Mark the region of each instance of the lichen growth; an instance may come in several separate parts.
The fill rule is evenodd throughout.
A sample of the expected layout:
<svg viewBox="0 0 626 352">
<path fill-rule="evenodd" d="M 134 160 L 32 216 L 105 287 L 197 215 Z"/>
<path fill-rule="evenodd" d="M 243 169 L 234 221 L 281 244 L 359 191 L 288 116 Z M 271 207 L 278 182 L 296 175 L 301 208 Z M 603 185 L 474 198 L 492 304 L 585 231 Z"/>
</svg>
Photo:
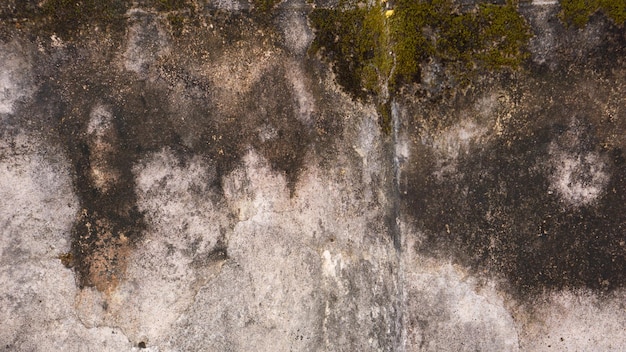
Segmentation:
<svg viewBox="0 0 626 352">
<path fill-rule="evenodd" d="M 617 25 L 623 25 L 626 20 L 626 0 L 560 0 L 561 11 L 560 16 L 562 21 L 567 25 L 582 28 L 588 23 L 590 16 L 599 11 L 603 13 Z"/>
</svg>

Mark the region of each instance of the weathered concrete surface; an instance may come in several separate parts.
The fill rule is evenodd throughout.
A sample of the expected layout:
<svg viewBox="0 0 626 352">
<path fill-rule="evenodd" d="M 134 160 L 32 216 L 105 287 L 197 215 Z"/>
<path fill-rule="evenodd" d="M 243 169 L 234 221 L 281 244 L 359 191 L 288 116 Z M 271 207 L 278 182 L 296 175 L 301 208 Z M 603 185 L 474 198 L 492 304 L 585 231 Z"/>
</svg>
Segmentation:
<svg viewBox="0 0 626 352">
<path fill-rule="evenodd" d="M 529 62 L 520 72 L 484 75 L 465 90 L 445 89 L 446 77 L 436 70 L 423 69 L 425 84 L 405 87 L 392 104 L 394 127 L 390 135 L 381 131 L 375 106 L 353 101 L 336 84 L 326 61 L 306 54 L 314 34 L 307 25 L 307 3 L 284 1 L 271 13 L 258 13 L 247 1 L 181 2 L 168 8 L 144 0 L 128 6 L 122 22 L 78 23 L 77 27 L 35 24 L 23 20 L 37 11 L 37 3 L 9 1 L 0 6 L 2 16 L 0 51 L 0 227 L 0 348 L 13 351 L 119 351 L 143 349 L 165 351 L 465 351 L 624 350 L 625 301 L 624 146 L 626 76 L 624 31 L 597 15 L 585 29 L 565 29 L 556 18 L 558 7 L 547 2 L 522 8 L 534 31 Z"/>
<path fill-rule="evenodd" d="M 624 320 L 625 243 L 623 197 L 624 193 L 623 134 L 626 115 L 623 56 L 625 39 L 623 29 L 614 27 L 603 18 L 595 17 L 585 29 L 565 29 L 556 20 L 558 7 L 523 8 L 535 34 L 530 45 L 531 61 L 522 72 L 498 77 L 485 77 L 463 91 L 446 92 L 434 97 L 417 90 L 397 101 L 398 124 L 397 133 L 398 186 L 401 199 L 405 242 L 404 286 L 407 304 L 414 297 L 422 303 L 405 310 L 405 327 L 409 336 L 414 328 L 414 341 L 425 350 L 621 350 L 625 342 L 619 328 Z M 412 249 L 421 254 L 410 260 Z"/>
</svg>

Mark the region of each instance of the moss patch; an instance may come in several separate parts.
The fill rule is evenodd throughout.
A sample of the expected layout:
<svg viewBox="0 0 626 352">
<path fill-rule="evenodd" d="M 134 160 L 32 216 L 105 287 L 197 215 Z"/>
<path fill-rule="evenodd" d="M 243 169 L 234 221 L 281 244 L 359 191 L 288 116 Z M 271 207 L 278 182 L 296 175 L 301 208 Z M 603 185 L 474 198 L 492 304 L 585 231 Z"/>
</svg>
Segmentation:
<svg viewBox="0 0 626 352">
<path fill-rule="evenodd" d="M 471 11 L 461 12 L 451 0 L 431 0 L 427 1 L 399 0 L 395 2 L 394 14 L 387 19 L 384 14 L 386 4 L 376 2 L 373 6 L 353 1 L 342 1 L 336 9 L 315 9 L 309 17 L 317 35 L 311 49 L 313 53 L 321 51 L 332 63 L 339 84 L 355 97 L 361 99 L 387 92 L 392 93 L 402 83 L 420 82 L 420 64 L 430 57 L 449 66 L 462 66 L 464 71 L 482 69 L 497 69 L 505 67 L 518 67 L 527 57 L 525 46 L 531 36 L 530 28 L 518 12 L 516 2 L 510 1 L 503 5 L 480 4 Z"/>
<path fill-rule="evenodd" d="M 605 14 L 614 21 L 617 25 L 623 25 L 626 21 L 626 0 L 600 0 L 600 7 Z"/>
<path fill-rule="evenodd" d="M 561 12 L 560 14 L 561 18 L 567 25 L 579 27 L 584 27 L 587 23 L 590 16 L 599 10 L 618 25 L 623 25 L 626 20 L 626 0 L 560 0 Z"/>
<path fill-rule="evenodd" d="M 377 91 L 380 77 L 389 73 L 392 61 L 385 50 L 387 38 L 382 9 L 379 4 L 371 7 L 359 6 L 355 1 L 342 1 L 337 9 L 318 9 L 313 11 L 310 16 L 311 22 L 316 31 L 316 37 L 311 46 L 311 53 L 323 52 L 333 63 L 333 70 L 336 75 L 338 83 L 356 98 L 364 99 Z"/>
</svg>

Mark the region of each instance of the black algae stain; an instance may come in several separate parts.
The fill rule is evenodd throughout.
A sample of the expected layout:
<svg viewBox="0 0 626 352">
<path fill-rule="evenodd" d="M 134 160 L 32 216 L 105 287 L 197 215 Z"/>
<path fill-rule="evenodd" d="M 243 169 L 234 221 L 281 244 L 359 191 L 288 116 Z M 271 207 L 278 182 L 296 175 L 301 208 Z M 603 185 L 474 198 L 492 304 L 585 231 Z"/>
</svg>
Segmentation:
<svg viewBox="0 0 626 352">
<path fill-rule="evenodd" d="M 80 287 L 94 286 L 103 291 L 107 288 L 115 286 L 123 275 L 127 256 L 132 246 L 139 238 L 145 227 L 143 216 L 137 209 L 132 166 L 137 156 L 136 150 L 129 148 L 125 126 L 122 121 L 123 112 L 114 108 L 110 111 L 105 111 L 108 115 L 103 123 L 107 125 L 92 133 L 87 133 L 96 108 L 81 104 L 68 107 L 61 115 L 60 128 L 74 168 L 74 186 L 79 196 L 82 210 L 73 228 L 72 258 Z M 80 97 L 87 101 L 93 101 L 93 97 Z M 96 89 L 101 92 L 106 88 Z"/>
<path fill-rule="evenodd" d="M 296 116 L 297 101 L 293 94 L 293 90 L 285 78 L 286 72 L 282 69 L 278 69 L 264 76 L 253 88 L 247 101 L 251 112 L 258 117 L 258 131 L 254 137 L 253 145 L 268 159 L 273 169 L 284 172 L 287 180 L 287 186 L 293 196 L 297 180 L 300 173 L 306 152 L 310 143 L 310 136 L 306 127 Z"/>
<path fill-rule="evenodd" d="M 73 267 L 77 275 L 77 285 L 109 292 L 124 278 L 127 261 L 133 249 L 140 244 L 147 223 L 138 208 L 133 169 L 145 155 L 167 149 L 173 150 L 183 164 L 195 155 L 201 155 L 217 168 L 213 187 L 219 193 L 221 189 L 221 179 L 241 164 L 242 157 L 253 148 L 266 158 L 274 170 L 284 174 L 292 196 L 306 154 L 314 141 L 310 129 L 298 119 L 295 94 L 281 65 L 266 71 L 250 91 L 243 96 L 243 103 L 229 113 L 219 115 L 217 105 L 229 103 L 217 100 L 213 81 L 188 71 L 186 64 L 161 63 L 153 70 L 159 73 L 155 80 L 145 80 L 127 72 L 121 72 L 111 62 L 122 39 L 117 37 L 108 43 L 111 48 L 92 52 L 85 47 L 94 38 L 76 38 L 66 51 L 81 60 L 62 58 L 47 75 L 54 78 L 43 82 L 41 86 L 54 126 L 73 165 L 73 183 L 80 200 L 81 211 L 72 230 L 73 241 L 70 253 L 60 258 L 65 265 Z M 242 28 L 241 21 L 225 21 L 224 31 L 243 38 L 258 31 L 256 24 L 248 22 Z M 208 255 L 209 262 L 220 262 L 228 258 L 226 245 L 221 245 Z M 226 40 L 221 47 L 211 47 L 211 51 L 226 50 L 230 44 Z M 205 43 L 194 39 L 193 47 Z M 324 132 L 321 138 L 328 139 L 329 130 Z"/>
<path fill-rule="evenodd" d="M 550 152 L 554 145 L 571 128 L 555 122 L 546 126 L 537 128 L 525 136 L 519 135 L 512 139 L 500 137 L 485 147 L 473 148 L 459 156 L 456 172 L 439 177 L 429 172 L 413 174 L 409 193 L 403 194 L 404 209 L 425 232 L 425 240 L 418 246 L 419 251 L 437 257 L 452 257 L 457 262 L 470 267 L 476 273 L 488 273 L 505 278 L 511 292 L 525 296 L 552 290 L 586 288 L 605 293 L 626 285 L 626 177 L 626 168 L 622 151 L 618 148 L 605 150 L 593 135 L 593 129 L 589 127 L 583 130 L 582 142 L 568 152 L 578 157 L 592 152 L 608 162 L 605 171 L 611 175 L 602 193 L 593 202 L 574 204 L 566 203 L 554 188 Z"/>
</svg>

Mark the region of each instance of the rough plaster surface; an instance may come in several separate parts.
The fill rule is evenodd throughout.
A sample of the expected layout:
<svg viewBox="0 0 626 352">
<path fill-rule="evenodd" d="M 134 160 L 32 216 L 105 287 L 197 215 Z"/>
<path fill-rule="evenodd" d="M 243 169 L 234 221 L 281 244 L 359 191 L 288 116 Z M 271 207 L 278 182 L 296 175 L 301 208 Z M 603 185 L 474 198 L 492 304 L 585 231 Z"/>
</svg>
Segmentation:
<svg viewBox="0 0 626 352">
<path fill-rule="evenodd" d="M 57 149 L 42 145 L 36 137 L 20 134 L 12 136 L 5 132 L 0 149 L 2 153 L 0 195 L 3 201 L 1 216 L 2 232 L 0 268 L 0 276 L 3 284 L 0 290 L 0 314 L 3 322 L 0 337 L 4 350 L 39 351 L 58 350 L 69 348 L 82 351 L 93 350 L 128 350 L 131 346 L 127 338 L 116 327 L 86 327 L 77 316 L 74 303 L 78 293 L 72 272 L 67 270 L 58 257 L 69 249 L 69 232 L 78 209 L 78 202 L 72 190 L 68 164 Z"/>
<path fill-rule="evenodd" d="M 624 350 L 626 263 L 626 184 L 626 166 L 622 153 L 626 128 L 624 33 L 597 15 L 584 30 L 566 29 L 558 22 L 556 1 L 535 1 L 522 10 L 534 30 L 529 61 L 521 72 L 486 76 L 463 91 L 447 92 L 437 63 L 425 63 L 423 86 L 400 92 L 392 104 L 393 130 L 387 135 L 379 126 L 374 104 L 355 102 L 337 86 L 327 62 L 306 53 L 313 37 L 304 2 L 288 1 L 278 4 L 271 19 L 250 11 L 248 2 L 219 0 L 161 12 L 147 4 L 127 11 L 123 32 L 88 26 L 75 33 L 52 33 L 11 20 L 1 24 L 0 59 L 0 349 L 15 351 L 542 351 Z M 13 18 L 19 6 L 12 1 L 0 6 L 2 18 Z M 183 30 L 174 28 L 182 18 Z"/>
</svg>

